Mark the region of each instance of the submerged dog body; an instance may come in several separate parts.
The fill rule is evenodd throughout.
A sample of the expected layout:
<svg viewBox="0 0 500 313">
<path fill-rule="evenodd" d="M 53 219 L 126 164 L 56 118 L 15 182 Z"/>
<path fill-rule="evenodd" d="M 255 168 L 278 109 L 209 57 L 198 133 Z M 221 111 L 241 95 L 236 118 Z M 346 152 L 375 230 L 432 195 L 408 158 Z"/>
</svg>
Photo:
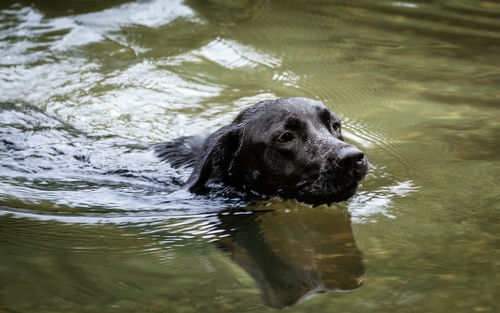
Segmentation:
<svg viewBox="0 0 500 313">
<path fill-rule="evenodd" d="M 245 192 L 254 192 L 265 195 L 277 195 L 313 204 L 319 204 L 343 201 L 355 194 L 359 181 L 367 174 L 368 162 L 364 155 L 358 148 L 343 141 L 339 118 L 318 101 L 302 98 L 288 98 L 262 101 L 241 111 L 231 124 L 222 127 L 208 136 L 189 136 L 177 138 L 172 141 L 155 145 L 155 152 L 161 159 L 171 163 L 173 167 L 192 167 L 193 170 L 187 182 L 190 191 L 196 193 L 205 193 L 211 183 L 220 183 Z"/>
</svg>

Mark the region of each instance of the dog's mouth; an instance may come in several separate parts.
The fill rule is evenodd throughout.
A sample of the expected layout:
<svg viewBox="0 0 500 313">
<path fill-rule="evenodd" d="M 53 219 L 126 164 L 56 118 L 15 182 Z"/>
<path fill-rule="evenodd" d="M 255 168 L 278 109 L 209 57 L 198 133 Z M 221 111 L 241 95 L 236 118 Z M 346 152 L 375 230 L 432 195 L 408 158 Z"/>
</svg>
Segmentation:
<svg viewBox="0 0 500 313">
<path fill-rule="evenodd" d="M 312 181 L 303 181 L 296 185 L 295 194 L 291 196 L 300 201 L 316 205 L 323 204 L 327 204 L 344 201 L 352 197 L 356 192 L 360 181 L 365 177 L 368 169 L 353 170 L 340 172 L 322 171 L 318 174 L 317 178 Z"/>
</svg>

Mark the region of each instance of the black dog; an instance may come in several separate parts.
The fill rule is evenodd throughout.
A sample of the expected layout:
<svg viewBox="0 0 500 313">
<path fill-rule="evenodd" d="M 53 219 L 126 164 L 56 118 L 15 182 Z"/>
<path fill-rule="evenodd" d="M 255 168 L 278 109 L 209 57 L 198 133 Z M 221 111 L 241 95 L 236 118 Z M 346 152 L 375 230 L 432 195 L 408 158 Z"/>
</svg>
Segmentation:
<svg viewBox="0 0 500 313">
<path fill-rule="evenodd" d="M 189 136 L 177 138 L 172 141 L 155 145 L 155 152 L 163 160 L 170 162 L 173 167 L 194 167 L 187 183 L 190 191 L 198 194 L 206 193 L 211 182 L 234 187 L 238 190 L 265 195 L 277 195 L 313 204 L 319 204 L 343 201 L 355 194 L 359 182 L 368 172 L 368 162 L 364 155 L 357 147 L 343 142 L 340 119 L 321 103 L 313 100 L 302 98 L 287 98 L 283 99 L 262 101 L 243 110 L 231 124 L 222 127 L 208 136 Z"/>
</svg>

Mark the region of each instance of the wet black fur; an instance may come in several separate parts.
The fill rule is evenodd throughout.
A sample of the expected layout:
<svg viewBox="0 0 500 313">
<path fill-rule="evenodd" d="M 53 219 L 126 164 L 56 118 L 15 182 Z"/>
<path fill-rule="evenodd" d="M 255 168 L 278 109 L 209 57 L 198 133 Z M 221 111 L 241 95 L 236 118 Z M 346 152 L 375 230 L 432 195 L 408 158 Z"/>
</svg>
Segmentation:
<svg viewBox="0 0 500 313">
<path fill-rule="evenodd" d="M 264 100 L 241 111 L 233 122 L 220 128 L 209 136 L 187 136 L 178 138 L 169 142 L 156 144 L 154 150 L 159 158 L 170 163 L 174 168 L 183 167 L 194 168 L 186 184 L 191 192 L 201 194 L 207 192 L 214 183 L 233 187 L 241 191 L 269 195 L 275 195 L 315 204 L 328 203 L 346 200 L 354 194 L 360 181 L 367 173 L 368 163 L 362 152 L 354 146 L 344 142 L 341 134 L 339 118 L 318 101 L 302 98 L 286 98 L 288 99 Z M 284 138 L 293 138 L 282 143 L 279 139 L 285 133 L 289 133 Z"/>
</svg>

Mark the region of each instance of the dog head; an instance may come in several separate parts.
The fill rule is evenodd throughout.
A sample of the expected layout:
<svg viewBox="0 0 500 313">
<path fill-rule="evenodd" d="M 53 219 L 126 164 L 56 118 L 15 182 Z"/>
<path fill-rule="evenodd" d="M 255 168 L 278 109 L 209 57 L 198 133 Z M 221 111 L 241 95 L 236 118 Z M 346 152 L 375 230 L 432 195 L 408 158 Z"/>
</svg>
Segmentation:
<svg viewBox="0 0 500 313">
<path fill-rule="evenodd" d="M 284 99 L 262 101 L 242 111 L 232 123 L 219 129 L 206 140 L 203 149 L 206 153 L 197 163 L 188 181 L 190 192 L 201 193 L 210 182 L 221 182 L 245 191 L 250 191 L 268 195 L 277 195 L 313 204 L 331 203 L 345 200 L 355 194 L 359 182 L 368 172 L 368 163 L 363 153 L 356 147 L 343 141 L 340 119 L 320 102 L 303 98 L 288 98 Z"/>
</svg>

